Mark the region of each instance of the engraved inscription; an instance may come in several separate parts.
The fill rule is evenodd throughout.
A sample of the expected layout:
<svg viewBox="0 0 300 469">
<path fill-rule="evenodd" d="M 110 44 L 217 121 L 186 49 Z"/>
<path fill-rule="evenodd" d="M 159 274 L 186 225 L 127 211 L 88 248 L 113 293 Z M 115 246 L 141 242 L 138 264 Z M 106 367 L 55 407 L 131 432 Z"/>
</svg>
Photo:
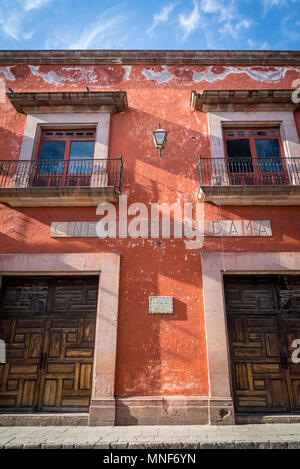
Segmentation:
<svg viewBox="0 0 300 469">
<path fill-rule="evenodd" d="M 173 314 L 173 297 L 167 296 L 150 296 L 149 299 L 149 314 Z"/>
<path fill-rule="evenodd" d="M 271 222 L 268 220 L 213 220 L 213 221 L 204 221 L 204 236 L 213 237 L 223 236 L 226 237 L 268 237 L 272 236 Z M 51 224 L 50 237 L 97 237 L 96 228 L 97 222 L 79 221 L 74 222 L 52 222 Z"/>
</svg>

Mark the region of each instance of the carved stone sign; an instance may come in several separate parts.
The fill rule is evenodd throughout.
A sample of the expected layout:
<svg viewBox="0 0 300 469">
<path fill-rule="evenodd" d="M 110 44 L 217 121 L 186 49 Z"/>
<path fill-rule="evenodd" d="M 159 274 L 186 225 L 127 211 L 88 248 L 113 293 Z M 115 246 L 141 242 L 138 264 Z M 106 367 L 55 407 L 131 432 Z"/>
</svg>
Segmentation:
<svg viewBox="0 0 300 469">
<path fill-rule="evenodd" d="M 204 235 L 212 237 L 222 236 L 231 237 L 250 237 L 254 236 L 261 237 L 272 236 L 271 222 L 268 220 L 213 220 L 213 221 L 204 221 Z M 74 222 L 52 222 L 50 234 L 51 237 L 97 237 L 96 230 L 97 222 L 79 221 Z"/>
<path fill-rule="evenodd" d="M 150 296 L 149 299 L 149 314 L 173 314 L 173 297 L 167 296 Z"/>
<path fill-rule="evenodd" d="M 206 221 L 204 225 L 204 232 L 206 236 L 227 236 L 231 237 L 236 236 L 244 237 L 249 236 L 272 236 L 271 222 L 268 220 L 215 220 L 213 221 Z"/>
<path fill-rule="evenodd" d="M 97 222 L 78 221 L 74 222 L 52 222 L 51 227 L 50 236 L 53 237 L 97 237 L 96 228 Z"/>
</svg>

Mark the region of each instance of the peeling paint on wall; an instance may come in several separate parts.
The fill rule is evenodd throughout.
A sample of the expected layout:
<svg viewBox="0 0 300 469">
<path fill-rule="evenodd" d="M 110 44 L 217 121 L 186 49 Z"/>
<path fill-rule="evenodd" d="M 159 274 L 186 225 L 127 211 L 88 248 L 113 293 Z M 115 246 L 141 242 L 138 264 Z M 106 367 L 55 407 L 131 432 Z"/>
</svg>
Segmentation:
<svg viewBox="0 0 300 469">
<path fill-rule="evenodd" d="M 10 69 L 10 67 L 0 68 L 0 73 L 3 73 L 5 76 L 7 80 L 14 81 L 16 79 L 14 75 L 12 73 Z"/>
<path fill-rule="evenodd" d="M 123 80 L 126 81 L 128 81 L 129 80 L 132 67 L 133 66 L 123 66 L 124 72 Z"/>
<path fill-rule="evenodd" d="M 47 83 L 57 85 L 62 81 L 66 81 L 66 78 L 64 77 L 59 76 L 56 72 L 52 71 L 45 73 L 39 72 L 39 67 L 37 66 L 31 66 L 30 64 L 30 67 L 32 74 L 41 77 Z"/>
<path fill-rule="evenodd" d="M 149 69 L 144 69 L 142 70 L 142 74 L 149 80 L 153 80 L 157 82 L 158 83 L 166 83 L 173 79 L 173 75 L 169 72 L 169 70 L 167 66 L 162 66 L 163 70 L 159 72 Z"/>
<path fill-rule="evenodd" d="M 74 82 L 93 83 L 97 83 L 98 81 L 98 76 L 94 68 L 86 67 L 64 67 L 61 69 L 65 70 L 71 74 L 71 76 L 69 79 L 70 82 Z M 64 80 L 66 79 L 65 77 Z"/>
<path fill-rule="evenodd" d="M 251 78 L 257 81 L 278 81 L 284 77 L 289 68 L 281 68 L 277 67 L 275 71 L 266 70 L 264 71 L 260 70 L 256 70 L 253 68 L 247 68 L 239 69 L 234 67 L 230 67 L 226 69 L 223 73 L 217 73 L 213 72 L 213 67 L 209 67 L 207 72 L 200 72 L 194 71 L 193 80 L 198 83 L 202 81 L 213 82 L 217 80 L 221 80 L 225 78 L 231 74 L 247 74 Z"/>
</svg>

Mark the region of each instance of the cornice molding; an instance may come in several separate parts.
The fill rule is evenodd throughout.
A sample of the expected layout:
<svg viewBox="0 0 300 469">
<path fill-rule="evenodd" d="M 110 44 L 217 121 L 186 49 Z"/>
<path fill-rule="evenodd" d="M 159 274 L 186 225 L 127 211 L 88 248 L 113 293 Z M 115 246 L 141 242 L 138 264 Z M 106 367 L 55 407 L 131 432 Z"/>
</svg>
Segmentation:
<svg viewBox="0 0 300 469">
<path fill-rule="evenodd" d="M 2 50 L 0 53 L 0 65 L 28 64 L 33 65 L 91 65 L 95 64 L 112 65 L 225 65 L 272 66 L 276 65 L 287 66 L 300 66 L 300 51 L 250 50 Z"/>
</svg>

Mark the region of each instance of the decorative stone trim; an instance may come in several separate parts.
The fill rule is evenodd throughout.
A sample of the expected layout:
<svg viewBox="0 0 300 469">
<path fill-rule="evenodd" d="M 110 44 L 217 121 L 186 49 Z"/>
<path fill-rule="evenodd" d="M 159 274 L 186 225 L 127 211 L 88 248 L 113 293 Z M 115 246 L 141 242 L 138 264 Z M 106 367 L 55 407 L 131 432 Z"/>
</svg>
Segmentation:
<svg viewBox="0 0 300 469">
<path fill-rule="evenodd" d="M 208 252 L 201 254 L 205 326 L 206 330 L 207 355 L 209 383 L 210 423 L 219 423 L 223 415 L 222 423 L 234 423 L 234 413 L 232 403 L 232 392 L 230 372 L 230 358 L 228 340 L 227 321 L 223 285 L 223 275 L 230 274 L 275 274 L 288 273 L 295 274 L 300 272 L 300 253 L 288 252 L 277 252 L 255 253 L 251 252 L 235 253 Z"/>
<path fill-rule="evenodd" d="M 64 253 L 62 254 L 0 254 L 0 280 L 2 275 L 88 275 L 99 275 L 99 284 L 95 342 L 92 395 L 89 416 L 89 425 L 115 425 L 115 401 L 114 396 L 117 332 L 120 262 L 120 255 L 116 253 Z"/>
</svg>

